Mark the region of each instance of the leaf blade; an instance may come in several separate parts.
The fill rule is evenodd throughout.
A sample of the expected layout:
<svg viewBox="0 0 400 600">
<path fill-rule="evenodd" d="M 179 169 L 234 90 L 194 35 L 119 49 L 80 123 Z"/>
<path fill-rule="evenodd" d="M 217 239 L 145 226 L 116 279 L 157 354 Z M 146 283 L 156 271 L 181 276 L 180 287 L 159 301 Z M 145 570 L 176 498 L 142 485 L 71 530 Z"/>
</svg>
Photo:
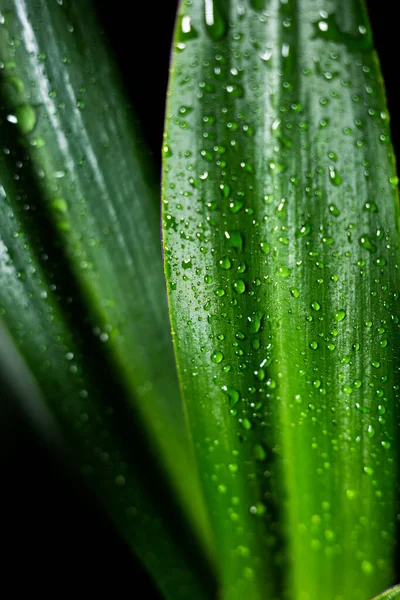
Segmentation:
<svg viewBox="0 0 400 600">
<path fill-rule="evenodd" d="M 197 547 L 189 543 L 191 539 L 181 513 L 171 499 L 171 491 L 164 481 L 141 430 L 127 409 L 126 395 L 116 379 L 99 343 L 76 321 L 72 306 L 79 301 L 75 291 L 65 283 L 65 265 L 53 247 L 53 253 L 41 237 L 34 237 L 35 230 L 23 207 L 32 200 L 32 189 L 24 186 L 24 169 L 10 168 L 3 155 L 0 161 L 0 175 L 3 205 L 0 214 L 0 313 L 38 388 L 63 435 L 86 482 L 94 491 L 133 551 L 137 554 L 153 577 L 165 598 L 187 598 L 189 591 L 201 599 L 209 598 L 213 591 L 212 577 Z M 1 351 L 12 359 L 13 354 L 5 344 Z M 46 268 L 45 256 L 51 256 L 51 266 Z M 32 393 L 18 386 L 20 395 Z M 63 274 L 63 283 L 56 277 L 57 270 Z M 19 180 L 22 191 L 14 182 Z"/>
<path fill-rule="evenodd" d="M 395 600 L 399 597 L 400 593 L 400 586 L 395 586 L 375 597 L 373 600 Z"/>
<path fill-rule="evenodd" d="M 280 551 L 266 542 L 264 527 L 248 516 L 265 497 L 284 497 L 281 515 L 269 507 L 268 530 L 285 527 L 286 560 L 290 561 L 290 591 L 293 598 L 343 597 L 360 600 L 391 583 L 393 576 L 396 500 L 395 452 L 398 394 L 396 370 L 398 365 L 398 260 L 399 216 L 396 175 L 381 77 L 363 4 L 330 1 L 321 13 L 311 1 L 292 2 L 208 2 L 182 7 L 175 42 L 166 125 L 164 172 L 164 234 L 166 269 L 178 364 L 204 482 L 219 545 L 246 546 L 254 580 L 244 584 L 239 560 L 230 554 L 222 568 L 226 597 L 239 597 L 245 588 L 250 597 L 274 597 L 274 587 L 264 579 L 279 574 L 273 559 Z M 236 494 L 240 501 L 236 524 L 229 526 L 230 500 Z M 233 482 L 228 473 L 232 452 L 238 452 L 237 475 L 243 482 Z M 219 436 L 220 449 L 214 461 L 207 440 Z M 269 479 L 267 483 L 254 455 L 261 456 Z M 227 491 L 225 500 L 218 493 L 218 481 Z M 247 532 L 238 541 L 237 523 Z M 227 20 L 219 26 L 224 10 L 228 10 Z"/>
<path fill-rule="evenodd" d="M 132 395 L 133 410 L 138 413 L 152 440 L 199 537 L 210 555 L 211 542 L 184 420 L 170 339 L 159 238 L 158 189 L 148 156 L 132 118 L 132 109 L 127 105 L 112 61 L 104 45 L 91 3 L 70 3 L 66 6 L 41 2 L 34 9 L 22 0 L 7 0 L 2 8 L 5 16 L 1 34 L 1 50 L 5 68 L 2 88 L 10 113 L 8 117 L 15 126 L 32 164 L 36 185 L 40 188 L 49 215 L 55 226 L 92 317 L 94 327 Z"/>
</svg>

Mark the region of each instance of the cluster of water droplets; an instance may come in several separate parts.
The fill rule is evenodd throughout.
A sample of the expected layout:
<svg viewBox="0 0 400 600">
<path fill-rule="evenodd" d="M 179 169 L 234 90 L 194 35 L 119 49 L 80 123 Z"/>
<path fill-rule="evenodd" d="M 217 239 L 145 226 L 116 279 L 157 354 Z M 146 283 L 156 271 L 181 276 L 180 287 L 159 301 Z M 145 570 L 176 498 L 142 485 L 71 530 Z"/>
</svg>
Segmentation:
<svg viewBox="0 0 400 600">
<path fill-rule="evenodd" d="M 192 51 L 204 27 L 199 15 L 182 17 L 176 43 L 173 101 L 169 105 L 167 135 L 164 147 L 166 171 L 164 217 L 173 306 L 187 316 L 177 327 L 178 347 L 184 347 L 184 338 L 201 335 L 200 355 L 192 359 L 191 372 L 209 390 L 202 406 L 222 427 L 227 410 L 240 443 L 236 466 L 226 466 L 231 475 L 241 471 L 248 457 L 263 467 L 252 469 L 268 499 L 271 457 L 291 450 L 301 465 L 291 482 L 307 495 L 316 485 L 315 502 L 301 508 L 305 520 L 291 523 L 298 529 L 301 552 L 323 553 L 338 564 L 345 553 L 343 533 L 338 529 L 340 510 L 351 514 L 346 534 L 361 539 L 377 506 L 393 512 L 393 486 L 382 485 L 381 472 L 393 477 L 393 407 L 398 394 L 393 339 L 398 334 L 396 216 L 395 191 L 398 181 L 393 172 L 387 119 L 371 49 L 371 35 L 362 21 L 350 32 L 338 15 L 314 9 L 314 19 L 297 22 L 291 2 L 276 3 L 282 29 L 277 32 L 265 2 L 254 2 L 235 4 L 236 15 L 225 23 L 222 12 L 206 10 L 205 26 L 214 44 L 206 54 Z M 377 559 L 372 548 L 357 549 L 355 580 L 391 571 L 385 552 Z M 380 512 L 376 518 L 389 547 L 395 533 Z M 274 428 L 284 414 L 283 441 L 274 438 Z M 221 494 L 229 493 L 230 486 L 218 476 L 214 480 Z M 336 477 L 337 506 L 332 505 L 331 477 Z M 348 477 L 337 473 L 338 465 L 345 464 L 349 455 Z M 376 498 L 360 509 L 361 495 Z M 218 390 L 226 397 L 225 409 Z"/>
</svg>

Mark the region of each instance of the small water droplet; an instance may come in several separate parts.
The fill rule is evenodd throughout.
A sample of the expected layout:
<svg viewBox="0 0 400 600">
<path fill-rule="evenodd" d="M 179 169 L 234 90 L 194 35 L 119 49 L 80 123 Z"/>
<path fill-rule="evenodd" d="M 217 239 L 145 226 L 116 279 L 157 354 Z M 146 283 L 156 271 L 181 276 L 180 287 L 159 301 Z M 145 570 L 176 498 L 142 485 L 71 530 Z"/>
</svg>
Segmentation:
<svg viewBox="0 0 400 600">
<path fill-rule="evenodd" d="M 36 124 L 37 117 L 36 112 L 32 106 L 28 104 L 22 104 L 16 108 L 14 112 L 15 120 L 10 122 L 18 123 L 20 129 L 23 134 L 27 134 L 31 132 L 34 128 Z M 10 119 L 7 117 L 8 121 Z"/>
<path fill-rule="evenodd" d="M 260 461 L 265 461 L 267 457 L 267 454 L 265 450 L 261 444 L 255 444 L 253 447 L 253 456 L 255 460 Z"/>
<path fill-rule="evenodd" d="M 118 487 L 122 487 L 125 485 L 126 481 L 125 477 L 122 475 L 118 475 L 115 479 L 115 483 Z"/>
<path fill-rule="evenodd" d="M 228 22 L 224 4 L 221 0 L 204 0 L 204 8 L 205 10 L 204 15 L 207 32 L 210 38 L 216 41 L 222 38 L 228 30 Z"/>
<path fill-rule="evenodd" d="M 229 404 L 230 408 L 232 408 L 239 402 L 240 398 L 240 393 L 235 389 L 231 387 L 227 386 L 224 386 L 220 389 L 227 395 L 229 400 Z"/>
<path fill-rule="evenodd" d="M 346 497 L 351 500 L 355 499 L 357 495 L 357 494 L 356 490 L 351 489 L 347 489 L 346 492 Z"/>
<path fill-rule="evenodd" d="M 220 268 L 224 270 L 229 270 L 231 267 L 231 262 L 229 258 L 229 257 L 226 256 L 221 259 L 220 258 L 218 265 L 219 263 Z"/>
<path fill-rule="evenodd" d="M 216 351 L 212 353 L 211 357 L 211 361 L 216 364 L 217 364 L 221 363 L 224 357 L 223 353 L 219 351 Z"/>
<path fill-rule="evenodd" d="M 334 204 L 330 204 L 329 206 L 329 210 L 332 215 L 336 217 L 340 216 L 340 211 L 336 205 Z"/>
<path fill-rule="evenodd" d="M 225 231 L 224 235 L 227 241 L 228 246 L 238 251 L 239 253 L 243 251 L 243 247 L 244 243 L 243 236 L 239 231 Z"/>
<path fill-rule="evenodd" d="M 365 575 L 372 575 L 374 572 L 374 568 L 371 562 L 364 560 L 361 565 L 362 570 Z"/>
<path fill-rule="evenodd" d="M 291 269 L 285 266 L 280 266 L 278 269 L 278 274 L 282 277 L 289 277 L 289 276 L 291 273 Z"/>
<path fill-rule="evenodd" d="M 261 327 L 261 323 L 263 315 L 263 313 L 259 312 L 257 312 L 252 315 L 248 317 L 248 328 L 250 333 L 254 334 L 258 333 Z"/>
<path fill-rule="evenodd" d="M 246 288 L 245 282 L 243 280 L 239 279 L 239 280 L 234 281 L 233 286 L 234 290 L 239 294 L 243 294 L 245 292 Z"/>
<path fill-rule="evenodd" d="M 329 166 L 329 174 L 330 180 L 333 185 L 338 186 L 340 185 L 342 181 L 341 177 L 334 166 Z"/>
<path fill-rule="evenodd" d="M 334 316 L 335 320 L 339 322 L 344 320 L 346 316 L 346 314 L 344 310 L 339 310 L 334 313 Z"/>
<path fill-rule="evenodd" d="M 372 243 L 369 237 L 365 234 L 366 235 L 361 236 L 359 240 L 361 247 L 372 253 L 375 253 L 377 249 L 375 244 Z"/>
</svg>

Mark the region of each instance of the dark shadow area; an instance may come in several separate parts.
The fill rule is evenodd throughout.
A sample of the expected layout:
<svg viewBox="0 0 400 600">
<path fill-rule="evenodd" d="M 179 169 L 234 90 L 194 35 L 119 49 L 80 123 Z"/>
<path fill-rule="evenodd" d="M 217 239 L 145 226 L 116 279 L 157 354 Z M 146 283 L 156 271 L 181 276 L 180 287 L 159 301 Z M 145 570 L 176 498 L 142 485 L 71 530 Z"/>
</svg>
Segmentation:
<svg viewBox="0 0 400 600">
<path fill-rule="evenodd" d="M 148 575 L 132 556 L 128 548 L 111 523 L 98 506 L 96 501 L 73 471 L 68 469 L 36 436 L 17 407 L 15 399 L 1 386 L 2 391 L 0 410 L 0 468 L 2 477 L 1 510 L 1 545 L 3 552 L 2 586 L 17 595 L 38 592 L 45 598 L 54 597 L 61 589 L 65 595 L 86 594 L 96 598 L 111 590 L 113 598 L 123 597 L 128 589 L 132 599 L 143 596 L 134 590 L 144 589 L 150 599 L 161 600 Z"/>
<path fill-rule="evenodd" d="M 396 65 L 398 54 L 398 22 L 395 16 L 394 10 L 396 5 L 394 1 L 383 2 L 379 0 L 366 0 L 373 31 L 375 46 L 380 60 L 387 97 L 388 107 L 391 119 L 392 140 L 395 148 L 396 155 L 400 157 L 400 117 L 398 107 L 400 96 L 400 88 L 398 84 L 397 70 Z"/>
<path fill-rule="evenodd" d="M 161 163 L 161 148 L 165 107 L 165 99 L 168 80 L 171 46 L 178 0 L 165 0 L 154 5 L 148 2 L 136 2 L 127 13 L 125 18 L 121 18 L 121 12 L 110 10 L 110 3 L 106 0 L 95 0 L 95 4 L 101 24 L 114 52 L 114 55 L 122 73 L 124 85 L 132 104 L 136 109 L 141 128 L 159 168 Z"/>
</svg>

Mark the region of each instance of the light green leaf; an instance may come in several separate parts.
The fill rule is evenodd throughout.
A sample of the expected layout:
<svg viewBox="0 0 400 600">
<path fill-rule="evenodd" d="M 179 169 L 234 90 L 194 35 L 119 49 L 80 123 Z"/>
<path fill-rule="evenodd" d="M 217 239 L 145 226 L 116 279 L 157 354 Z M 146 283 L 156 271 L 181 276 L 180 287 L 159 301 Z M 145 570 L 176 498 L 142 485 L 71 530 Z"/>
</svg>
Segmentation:
<svg viewBox="0 0 400 600">
<path fill-rule="evenodd" d="M 42 0 L 33 5 L 25 0 L 5 0 L 2 4 L 2 16 L 0 28 L 0 57 L 4 66 L 2 70 L 2 88 L 7 118 L 14 130 L 13 140 L 17 139 L 24 150 L 17 159 L 26 160 L 31 171 L 29 183 L 41 191 L 40 205 L 52 221 L 55 236 L 60 240 L 85 306 L 89 311 L 94 334 L 99 338 L 122 381 L 129 389 L 135 418 L 139 418 L 197 533 L 209 555 L 211 542 L 190 445 L 187 437 L 170 336 L 164 278 L 162 270 L 159 224 L 159 190 L 157 179 L 132 117 L 132 110 L 122 92 L 116 69 L 107 52 L 91 2 L 49 2 Z M 7 247 L 12 253 L 14 244 L 12 236 Z M 20 201 L 11 197 L 13 207 Z"/>
<path fill-rule="evenodd" d="M 373 600 L 395 600 L 400 597 L 400 586 L 396 586 L 391 588 L 385 592 L 374 598 Z"/>
<path fill-rule="evenodd" d="M 293 600 L 364 600 L 393 581 L 396 527 L 396 452 L 399 352 L 399 216 L 396 175 L 382 80 L 364 7 L 358 0 L 213 1 L 181 3 L 174 45 L 164 147 L 163 211 L 165 262 L 175 344 L 181 382 L 221 562 L 223 598 L 280 598 L 285 588 Z"/>
</svg>

